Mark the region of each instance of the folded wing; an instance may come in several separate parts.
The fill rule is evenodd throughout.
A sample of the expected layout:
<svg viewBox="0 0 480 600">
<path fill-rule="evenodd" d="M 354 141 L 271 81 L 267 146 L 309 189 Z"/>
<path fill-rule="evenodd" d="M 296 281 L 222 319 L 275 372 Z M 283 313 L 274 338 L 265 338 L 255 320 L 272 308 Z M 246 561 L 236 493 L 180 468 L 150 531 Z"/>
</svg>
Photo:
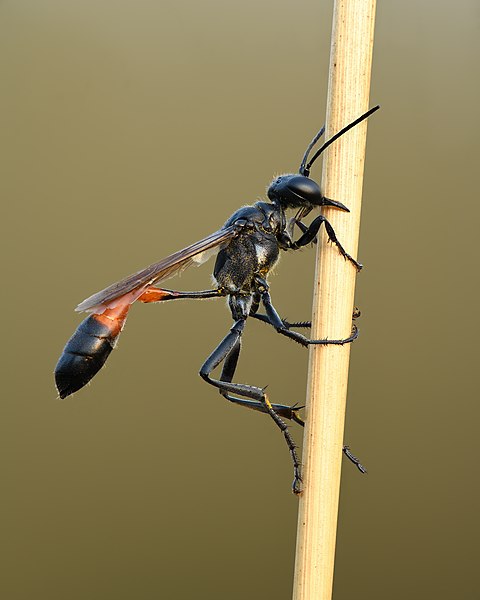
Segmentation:
<svg viewBox="0 0 480 600">
<path fill-rule="evenodd" d="M 119 298 L 129 294 L 129 303 L 134 302 L 143 292 L 145 288 L 171 277 L 192 264 L 201 264 L 211 256 L 213 250 L 227 245 L 230 240 L 237 235 L 238 229 L 234 226 L 230 226 L 221 229 L 201 240 L 168 256 L 162 260 L 147 267 L 104 289 L 86 299 L 77 306 L 75 310 L 79 312 L 86 311 L 96 312 L 99 307 L 106 307 Z"/>
</svg>

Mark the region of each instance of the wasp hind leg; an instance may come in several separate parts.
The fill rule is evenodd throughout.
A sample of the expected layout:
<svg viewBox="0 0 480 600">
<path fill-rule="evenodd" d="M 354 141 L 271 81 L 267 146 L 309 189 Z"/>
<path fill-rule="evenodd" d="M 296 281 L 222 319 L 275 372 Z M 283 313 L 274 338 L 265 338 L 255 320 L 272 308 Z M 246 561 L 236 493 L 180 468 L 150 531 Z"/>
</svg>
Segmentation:
<svg viewBox="0 0 480 600">
<path fill-rule="evenodd" d="M 236 369 L 241 348 L 241 336 L 237 342 L 225 359 L 224 364 L 220 378 L 221 382 L 231 383 L 233 379 Z M 280 417 L 294 421 L 303 427 L 304 423 L 303 419 L 299 416 L 298 411 L 304 408 L 296 404 L 291 406 L 279 404 L 272 404 L 272 407 Z M 225 398 L 231 402 L 256 411 L 268 414 L 267 408 L 263 403 L 258 401 L 239 398 L 233 396 L 224 390 L 219 389 L 220 394 Z"/>
<path fill-rule="evenodd" d="M 262 388 L 245 384 L 231 383 L 235 371 L 240 350 L 240 339 L 245 326 L 246 319 L 244 318 L 236 321 L 228 334 L 220 343 L 207 359 L 200 369 L 200 375 L 206 382 L 218 388 L 221 394 L 229 400 L 238 404 L 269 414 L 283 434 L 292 459 L 294 470 L 294 479 L 292 485 L 292 490 L 295 494 L 299 494 L 301 490 L 301 465 L 296 450 L 297 446 L 291 436 L 287 425 L 280 415 L 296 420 L 300 417 L 294 418 L 296 408 L 280 405 L 273 405 Z M 211 372 L 224 361 L 225 361 L 220 380 L 211 377 Z M 231 395 L 234 394 L 239 395 L 250 400 L 243 400 Z"/>
</svg>

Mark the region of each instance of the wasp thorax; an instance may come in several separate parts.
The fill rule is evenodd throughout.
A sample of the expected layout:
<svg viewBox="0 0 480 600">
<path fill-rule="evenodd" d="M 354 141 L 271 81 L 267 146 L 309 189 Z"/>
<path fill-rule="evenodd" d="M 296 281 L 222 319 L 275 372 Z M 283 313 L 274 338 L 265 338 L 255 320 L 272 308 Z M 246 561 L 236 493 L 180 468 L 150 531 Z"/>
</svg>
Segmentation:
<svg viewBox="0 0 480 600">
<path fill-rule="evenodd" d="M 283 208 L 295 208 L 319 206 L 323 204 L 323 197 L 319 185 L 313 180 L 300 174 L 287 174 L 278 177 L 271 183 L 267 191 L 268 198 L 273 202 L 278 202 Z"/>
</svg>

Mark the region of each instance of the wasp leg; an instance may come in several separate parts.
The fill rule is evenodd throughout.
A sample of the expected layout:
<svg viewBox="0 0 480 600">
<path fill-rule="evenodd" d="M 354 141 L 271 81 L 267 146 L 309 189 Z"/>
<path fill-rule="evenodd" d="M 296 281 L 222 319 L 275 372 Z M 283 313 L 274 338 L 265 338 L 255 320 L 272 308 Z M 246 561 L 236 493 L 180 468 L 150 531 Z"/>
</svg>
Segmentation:
<svg viewBox="0 0 480 600">
<path fill-rule="evenodd" d="M 294 421 L 303 427 L 305 423 L 297 411 L 303 408 L 296 405 L 290 406 L 270 403 L 263 389 L 253 386 L 242 384 L 231 383 L 236 369 L 241 347 L 241 335 L 245 325 L 245 320 L 236 323 L 224 339 L 205 362 L 200 372 L 201 376 L 209 383 L 218 388 L 222 396 L 233 403 L 270 415 L 284 434 L 294 465 L 294 481 L 291 488 L 297 495 L 301 488 L 301 472 L 300 463 L 296 451 L 296 446 L 289 433 L 286 425 L 280 417 Z M 344 455 L 363 473 L 367 472 L 357 457 L 352 454 L 348 446 L 343 446 Z M 224 360 L 220 381 L 210 377 L 210 373 Z M 252 399 L 240 398 L 233 396 L 230 392 L 238 393 Z"/>
<path fill-rule="evenodd" d="M 329 240 L 336 245 L 341 254 L 345 259 L 350 261 L 359 272 L 362 268 L 362 265 L 358 262 L 350 255 L 346 251 L 338 240 L 335 232 L 331 224 L 323 215 L 320 215 L 315 218 L 303 234 L 296 242 L 292 242 L 291 249 L 296 250 L 312 242 L 316 237 L 322 223 L 324 224 L 326 229 Z"/>
<path fill-rule="evenodd" d="M 299 322 L 291 323 L 284 319 L 281 319 L 283 324 L 286 329 L 295 328 L 311 328 L 311 321 Z M 267 324 L 272 325 L 272 324 L 267 315 L 255 313 L 255 314 L 250 313 L 250 316 Z"/>
<path fill-rule="evenodd" d="M 352 453 L 349 446 L 345 445 L 344 445 L 342 449 L 342 450 L 345 455 L 353 464 L 357 466 L 358 470 L 362 473 L 366 474 L 367 472 L 366 468 L 361 464 L 359 459 L 354 455 Z"/>
<path fill-rule="evenodd" d="M 251 315 L 252 317 L 262 321 L 275 327 L 278 332 L 306 346 L 313 344 L 343 344 L 354 340 L 358 335 L 358 329 L 353 324 L 352 336 L 344 340 L 310 340 L 304 336 L 296 332 L 289 331 L 289 327 L 310 327 L 311 323 L 307 322 L 295 323 L 290 324 L 286 321 L 281 319 L 272 304 L 270 295 L 268 292 L 268 284 L 260 278 L 256 278 L 263 291 L 261 294 L 261 298 L 267 313 L 266 315 L 256 313 Z M 348 446 L 344 446 L 343 451 L 345 455 L 362 473 L 366 473 L 366 469 L 360 462 L 358 458 L 351 453 Z M 360 313 L 359 309 L 355 307 L 352 317 L 354 319 L 359 317 Z M 303 426 L 305 422 L 296 420 L 295 415 L 290 418 Z"/>
<path fill-rule="evenodd" d="M 283 324 L 287 329 L 296 328 L 311 328 L 311 321 L 295 322 L 292 323 L 285 319 L 281 319 Z M 273 325 L 269 319 L 267 315 L 250 312 L 250 316 L 267 324 Z M 362 312 L 356 307 L 354 307 L 352 318 L 354 320 L 360 317 Z"/>
<path fill-rule="evenodd" d="M 311 323 L 310 321 L 298 322 L 291 323 L 285 319 L 281 319 L 284 325 L 287 329 L 294 328 L 311 328 Z"/>
<path fill-rule="evenodd" d="M 347 338 L 340 340 L 322 339 L 324 340 L 312 340 L 297 332 L 292 331 L 287 327 L 278 314 L 271 301 L 271 298 L 267 288 L 262 293 L 262 299 L 266 312 L 267 319 L 260 318 L 260 320 L 270 323 L 277 331 L 279 333 L 297 342 L 306 347 L 310 345 L 342 345 L 354 341 L 358 336 L 358 329 L 355 324 L 352 327 L 352 334 Z M 264 316 L 262 315 L 252 315 L 257 318 Z"/>
<path fill-rule="evenodd" d="M 306 225 L 301 221 L 296 221 L 295 223 L 302 232 L 304 235 L 308 230 L 308 226 Z M 316 238 L 315 238 L 311 241 L 314 243 L 316 243 Z"/>
<path fill-rule="evenodd" d="M 296 224 L 303 234 L 307 233 L 308 229 L 309 229 L 307 225 L 305 225 L 302 221 L 298 220 L 295 220 L 294 224 L 295 226 Z M 316 236 L 311 240 L 313 244 L 316 244 L 317 242 L 317 238 Z"/>
<path fill-rule="evenodd" d="M 294 469 L 294 479 L 291 490 L 297 495 L 301 490 L 301 471 L 300 462 L 296 450 L 296 445 L 288 430 L 287 425 L 275 410 L 263 389 L 253 386 L 214 379 L 210 376 L 211 372 L 233 352 L 233 357 L 229 359 L 225 377 L 228 378 L 231 372 L 233 378 L 232 370 L 235 365 L 235 355 L 237 360 L 239 351 L 236 347 L 245 326 L 245 318 L 236 321 L 228 334 L 206 360 L 200 370 L 201 377 L 208 383 L 219 389 L 221 393 L 233 393 L 255 401 L 263 405 L 266 411 L 282 432 L 291 455 Z"/>
<path fill-rule="evenodd" d="M 305 422 L 297 412 L 304 407 L 296 404 L 291 406 L 271 403 L 271 405 L 274 411 L 280 416 L 285 419 L 291 420 L 304 427 Z M 260 402 L 235 397 L 225 392 L 221 392 L 222 396 L 231 402 L 250 409 L 266 414 L 268 414 L 268 411 L 265 405 Z"/>
<path fill-rule="evenodd" d="M 220 382 L 232 382 L 238 362 L 241 346 L 241 337 L 239 337 L 235 345 L 225 359 L 224 364 L 220 378 Z M 302 408 L 297 405 L 290 406 L 278 404 L 271 404 L 274 411 L 282 417 L 296 422 L 304 427 L 304 422 L 298 414 L 298 411 Z M 266 407 L 263 403 L 253 400 L 249 400 L 235 397 L 223 390 L 219 389 L 220 394 L 225 398 L 231 402 L 263 413 L 268 413 Z"/>
</svg>

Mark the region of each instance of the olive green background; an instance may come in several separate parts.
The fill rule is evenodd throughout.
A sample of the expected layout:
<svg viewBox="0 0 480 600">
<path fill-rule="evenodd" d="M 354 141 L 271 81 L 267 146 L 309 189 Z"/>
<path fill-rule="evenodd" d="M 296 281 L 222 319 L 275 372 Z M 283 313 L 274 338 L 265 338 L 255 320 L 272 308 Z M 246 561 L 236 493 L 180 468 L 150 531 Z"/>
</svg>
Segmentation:
<svg viewBox="0 0 480 600">
<path fill-rule="evenodd" d="M 216 230 L 236 208 L 261 197 L 273 174 L 297 169 L 304 148 L 324 120 L 332 5 L 316 1 L 116 1 L 4 0 L 0 3 L 2 266 L 3 292 L 1 429 L 0 433 L 2 548 L 0 596 L 6 600 L 288 599 L 291 595 L 297 502 L 290 492 L 291 464 L 282 438 L 269 419 L 226 403 L 196 375 L 203 360 L 231 326 L 223 301 L 135 306 L 115 353 L 91 386 L 63 402 L 56 399 L 52 371 L 63 346 L 81 320 L 72 308 L 92 292 Z M 346 440 L 370 470 L 366 477 L 344 463 L 334 592 L 335 600 L 470 599 L 478 596 L 479 415 L 478 380 L 478 180 L 480 7 L 475 0 L 420 2 L 409 0 L 378 6 L 371 101 L 383 107 L 370 121 L 359 258 L 366 266 L 358 279 L 356 303 L 362 308 L 361 336 L 352 349 Z M 268 386 L 274 402 L 304 402 L 307 352 L 254 321 L 248 326 L 237 380 Z M 314 251 L 285 256 L 271 282 L 272 295 L 283 316 L 305 320 L 310 314 Z M 212 262 L 169 283 L 184 290 L 209 287 Z M 320 164 L 311 175 L 320 180 Z"/>
</svg>

